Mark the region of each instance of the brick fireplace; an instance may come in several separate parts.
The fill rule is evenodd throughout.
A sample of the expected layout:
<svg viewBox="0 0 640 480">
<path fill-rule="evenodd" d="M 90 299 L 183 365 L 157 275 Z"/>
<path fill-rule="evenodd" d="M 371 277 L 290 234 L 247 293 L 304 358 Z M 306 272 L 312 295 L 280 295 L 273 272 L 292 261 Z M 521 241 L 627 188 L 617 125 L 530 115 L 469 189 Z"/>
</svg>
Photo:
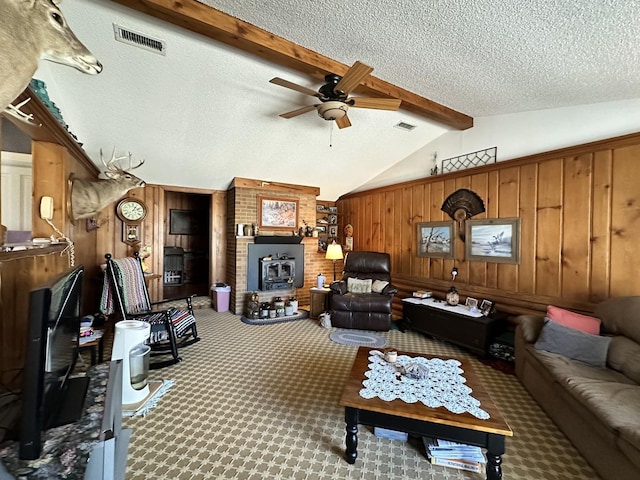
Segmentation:
<svg viewBox="0 0 640 480">
<path fill-rule="evenodd" d="M 309 289 L 316 285 L 317 273 L 323 273 L 329 278 L 333 268 L 332 261 L 326 260 L 324 252 L 318 252 L 317 238 L 309 237 L 298 237 L 299 244 L 276 244 L 266 248 L 264 244 L 257 244 L 254 236 L 238 236 L 236 225 L 240 223 L 247 224 L 257 224 L 258 207 L 257 202 L 258 196 L 288 197 L 298 200 L 299 210 L 298 214 L 299 226 L 303 226 L 303 220 L 315 226 L 316 210 L 316 198 L 319 194 L 319 188 L 239 178 L 235 178 L 227 193 L 227 268 L 226 283 L 231 286 L 230 310 L 237 314 L 243 314 L 248 292 L 258 291 L 261 302 L 272 300 L 276 296 L 287 297 L 295 295 L 298 299 L 300 305 L 308 305 L 310 301 Z M 295 258 L 296 281 L 291 288 L 260 289 L 258 277 L 250 278 L 249 274 L 259 269 L 258 257 L 263 258 L 270 255 L 272 258 L 285 256 Z M 259 241 L 267 241 L 262 237 L 275 236 L 290 236 L 291 232 L 273 231 L 261 228 Z M 254 263 L 254 251 L 257 247 L 259 252 Z M 293 247 L 299 247 L 294 252 Z"/>
</svg>

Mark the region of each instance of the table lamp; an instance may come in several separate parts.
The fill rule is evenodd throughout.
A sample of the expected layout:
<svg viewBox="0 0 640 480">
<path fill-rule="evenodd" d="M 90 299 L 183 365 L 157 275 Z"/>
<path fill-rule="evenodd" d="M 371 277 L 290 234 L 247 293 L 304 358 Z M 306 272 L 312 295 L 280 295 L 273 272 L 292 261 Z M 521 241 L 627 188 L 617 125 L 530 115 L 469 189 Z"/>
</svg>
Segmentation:
<svg viewBox="0 0 640 480">
<path fill-rule="evenodd" d="M 335 240 L 330 244 L 328 245 L 325 258 L 328 259 L 333 260 L 333 281 L 336 282 L 336 260 L 345 258 L 344 257 L 341 245 L 336 244 Z"/>
</svg>

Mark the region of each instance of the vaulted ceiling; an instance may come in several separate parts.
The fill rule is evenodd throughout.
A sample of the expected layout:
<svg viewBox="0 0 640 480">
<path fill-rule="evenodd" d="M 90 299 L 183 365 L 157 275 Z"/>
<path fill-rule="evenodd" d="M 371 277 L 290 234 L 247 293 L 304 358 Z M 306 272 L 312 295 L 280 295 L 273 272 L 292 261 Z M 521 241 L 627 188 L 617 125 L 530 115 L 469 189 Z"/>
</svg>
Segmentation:
<svg viewBox="0 0 640 480">
<path fill-rule="evenodd" d="M 452 129 L 472 129 L 473 118 L 640 97 L 640 1 L 595 0 L 588 2 L 553 0 L 411 2 L 396 0 L 336 2 L 313 0 L 264 0 L 260 2 L 224 0 L 64 0 L 60 6 L 75 33 L 104 64 L 104 72 L 93 78 L 63 66 L 43 62 L 35 77 L 45 81 L 50 96 L 91 158 L 99 165 L 99 150 L 129 152 L 147 163 L 137 171 L 149 183 L 225 190 L 235 176 L 321 187 L 322 199 L 333 199 L 355 189 Z M 311 112 L 288 120 L 277 115 L 315 102 L 313 97 L 268 82 L 277 76 L 316 91 L 327 73 L 343 74 L 357 59 L 375 69 L 353 95 L 401 98 L 400 111 L 350 109 L 351 128 L 340 129 Z M 113 24 L 166 43 L 164 56 L 115 41 Z M 426 164 L 415 166 L 415 177 L 426 176 Z M 401 122 L 417 127 L 410 132 L 394 127 Z"/>
</svg>

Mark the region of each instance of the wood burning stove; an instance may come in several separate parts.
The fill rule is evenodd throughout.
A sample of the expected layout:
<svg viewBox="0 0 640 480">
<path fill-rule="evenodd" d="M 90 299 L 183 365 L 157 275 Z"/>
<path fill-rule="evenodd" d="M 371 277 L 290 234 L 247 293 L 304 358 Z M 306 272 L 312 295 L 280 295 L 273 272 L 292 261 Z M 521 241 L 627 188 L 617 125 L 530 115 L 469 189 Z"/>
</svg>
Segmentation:
<svg viewBox="0 0 640 480">
<path fill-rule="evenodd" d="M 283 291 L 287 289 L 301 288 L 304 284 L 305 264 L 304 244 L 280 244 L 276 243 L 270 244 L 248 244 L 247 255 L 247 278 L 246 291 Z M 269 275 L 265 277 L 263 265 L 278 262 L 285 264 L 284 268 L 280 265 L 269 270 Z M 276 238 L 291 238 L 289 237 L 272 237 Z"/>
<path fill-rule="evenodd" d="M 296 265 L 295 258 L 290 258 L 287 256 L 281 256 L 280 258 L 264 257 L 259 260 L 260 267 L 259 286 L 260 290 L 278 290 L 291 289 L 295 278 L 295 273 Z"/>
</svg>

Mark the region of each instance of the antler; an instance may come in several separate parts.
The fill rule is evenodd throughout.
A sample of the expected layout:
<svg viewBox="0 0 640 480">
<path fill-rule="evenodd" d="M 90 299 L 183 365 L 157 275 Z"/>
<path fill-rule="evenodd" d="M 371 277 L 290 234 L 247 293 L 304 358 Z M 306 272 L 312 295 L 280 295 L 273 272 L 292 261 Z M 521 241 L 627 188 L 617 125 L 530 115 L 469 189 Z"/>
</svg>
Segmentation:
<svg viewBox="0 0 640 480">
<path fill-rule="evenodd" d="M 131 159 L 132 155 L 129 151 L 128 158 L 129 156 L 129 167 L 128 171 L 138 168 L 142 165 L 144 164 L 145 160 L 143 160 L 139 161 L 138 165 L 132 167 L 131 164 Z"/>
<path fill-rule="evenodd" d="M 140 161 L 137 166 L 132 166 L 131 160 L 132 156 L 131 152 L 124 156 L 116 157 L 115 152 L 116 148 L 115 145 L 112 154 L 112 158 L 107 162 L 104 161 L 102 149 L 100 149 L 100 157 L 102 162 L 106 169 L 105 174 L 107 177 L 112 178 L 119 176 L 132 170 L 140 167 L 144 162 L 144 160 Z M 127 157 L 129 161 L 129 166 L 128 170 L 123 169 L 119 162 Z"/>
</svg>

